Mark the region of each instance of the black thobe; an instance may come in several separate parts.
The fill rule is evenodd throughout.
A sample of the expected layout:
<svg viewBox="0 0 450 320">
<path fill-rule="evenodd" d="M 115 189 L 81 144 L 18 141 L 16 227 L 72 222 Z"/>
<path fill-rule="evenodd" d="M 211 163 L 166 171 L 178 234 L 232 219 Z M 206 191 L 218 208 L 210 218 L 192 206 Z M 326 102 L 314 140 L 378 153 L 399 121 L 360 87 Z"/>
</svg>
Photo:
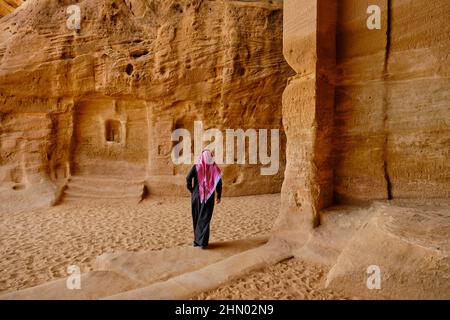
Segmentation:
<svg viewBox="0 0 450 320">
<path fill-rule="evenodd" d="M 198 187 L 198 179 L 196 166 L 194 165 L 187 176 L 186 180 L 187 182 L 187 188 L 191 193 L 192 213 L 194 233 L 194 246 L 206 247 L 208 245 L 210 228 L 210 223 L 214 208 L 215 198 L 215 194 L 217 191 L 217 197 L 220 201 L 222 190 L 222 181 L 220 178 L 215 191 L 205 203 L 201 203 Z"/>
</svg>

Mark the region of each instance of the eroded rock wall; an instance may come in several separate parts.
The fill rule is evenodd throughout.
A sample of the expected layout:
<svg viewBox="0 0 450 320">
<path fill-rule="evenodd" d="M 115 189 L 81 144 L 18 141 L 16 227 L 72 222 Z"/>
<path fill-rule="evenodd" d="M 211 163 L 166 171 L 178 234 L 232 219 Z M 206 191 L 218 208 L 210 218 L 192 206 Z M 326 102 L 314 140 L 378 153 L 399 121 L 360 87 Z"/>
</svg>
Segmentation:
<svg viewBox="0 0 450 320">
<path fill-rule="evenodd" d="M 320 225 L 320 210 L 332 204 L 333 200 L 332 138 L 333 130 L 334 84 L 335 52 L 336 2 L 298 1 L 286 1 L 285 6 L 285 12 L 290 12 L 285 16 L 284 25 L 284 53 L 288 62 L 298 74 L 291 78 L 283 94 L 283 117 L 287 138 L 287 164 L 282 193 L 282 214 L 279 221 L 279 228 L 293 229 L 292 226 L 300 226 L 306 230 Z"/>
<path fill-rule="evenodd" d="M 450 94 L 450 27 L 448 23 L 450 16 L 450 3 L 445 0 L 433 2 L 431 7 L 427 1 L 352 1 L 339 1 L 337 39 L 337 75 L 335 125 L 335 194 L 340 202 L 393 198 L 445 198 L 450 196 L 450 169 L 449 165 L 450 145 L 448 138 L 450 134 L 449 112 Z M 365 26 L 368 15 L 366 11 L 369 4 L 378 4 L 382 10 L 382 30 L 370 30 Z"/>
<path fill-rule="evenodd" d="M 449 156 L 450 150 L 450 94 L 449 70 L 450 54 L 450 1 L 440 1 L 394 0 L 367 1 L 353 0 L 326 1 L 310 0 L 284 0 L 284 55 L 296 74 L 289 81 L 283 96 L 283 117 L 287 138 L 287 161 L 282 193 L 282 209 L 272 241 L 282 239 L 291 244 L 296 256 L 330 265 L 326 286 L 350 295 L 365 298 L 448 299 L 449 257 L 447 245 L 449 225 L 448 199 L 450 194 Z M 367 26 L 369 4 L 380 6 L 381 28 L 371 30 Z M 380 277 L 375 287 L 373 283 L 373 274 Z M 383 206 L 379 208 L 376 199 L 383 199 Z M 331 29 L 334 16 L 336 25 Z M 334 33 L 337 42 L 331 41 Z"/>
<path fill-rule="evenodd" d="M 291 78 L 283 97 L 283 115 L 287 138 L 287 167 L 283 191 L 283 207 L 278 227 L 294 230 L 308 229 L 317 224 L 317 212 L 331 203 L 354 203 L 371 201 L 377 199 L 413 198 L 447 198 L 450 194 L 449 156 L 450 150 L 449 96 L 450 6 L 449 1 L 435 1 L 431 7 L 426 1 L 356 1 L 350 0 L 336 1 L 334 12 L 330 1 L 327 7 L 314 0 L 297 1 L 285 0 L 284 54 L 297 75 Z M 378 5 L 381 10 L 381 29 L 370 30 L 367 26 L 369 5 Z M 332 157 L 326 158 L 328 142 L 322 138 L 328 134 L 332 130 Z M 337 35 L 335 52 L 330 46 L 329 34 L 321 32 L 321 28 Z M 318 179 L 318 173 L 331 172 L 334 179 Z M 333 14 L 336 19 L 335 30 L 328 28 Z M 330 202 L 326 190 L 333 189 L 334 199 Z M 323 161 L 314 157 L 314 150 L 319 150 Z M 320 124 L 333 118 L 332 127 Z M 334 97 L 334 108 L 328 108 L 330 97 Z M 326 59 L 336 56 L 335 67 Z M 333 86 L 334 93 L 327 89 L 327 82 Z"/>
<path fill-rule="evenodd" d="M 0 3 L 0 18 L 7 15 L 13 11 L 14 11 L 14 9 L 21 5 L 24 1 L 20 0 L 1 0 Z"/>
<path fill-rule="evenodd" d="M 66 25 L 69 15 L 66 10 L 72 1 L 30 0 L 0 21 L 0 97 L 2 158 L 0 169 L 2 182 L 15 184 L 21 180 L 21 154 L 33 152 L 33 164 L 41 177 L 63 180 L 70 174 L 100 174 L 123 175 L 134 178 L 155 178 L 158 186 L 166 183 L 163 192 L 171 193 L 173 184 L 184 189 L 183 178 L 190 166 L 186 165 L 174 166 L 170 158 L 172 130 L 185 127 L 193 134 L 194 121 L 203 121 L 203 128 L 234 129 L 281 129 L 280 168 L 275 176 L 260 176 L 260 165 L 224 165 L 225 193 L 231 195 L 280 192 L 284 172 L 285 136 L 282 128 L 281 97 L 287 78 L 291 72 L 282 55 L 282 1 L 135 0 L 123 1 L 116 0 L 80 1 L 81 23 L 79 30 L 69 30 Z M 35 140 L 36 148 L 28 148 L 31 134 Z M 110 142 L 104 128 L 112 128 Z M 17 121 L 24 125 L 9 125 Z"/>
</svg>

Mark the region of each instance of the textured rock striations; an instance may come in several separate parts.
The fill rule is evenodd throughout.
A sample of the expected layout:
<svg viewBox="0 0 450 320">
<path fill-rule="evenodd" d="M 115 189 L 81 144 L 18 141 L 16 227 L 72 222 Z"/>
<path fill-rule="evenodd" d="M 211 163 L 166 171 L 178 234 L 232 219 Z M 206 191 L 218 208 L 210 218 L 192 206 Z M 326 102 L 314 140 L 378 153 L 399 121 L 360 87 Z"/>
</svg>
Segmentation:
<svg viewBox="0 0 450 320">
<path fill-rule="evenodd" d="M 287 244 L 295 255 L 327 264 L 330 268 L 326 286 L 361 297 L 378 298 L 449 298 L 450 249 L 448 245 L 450 180 L 450 62 L 450 2 L 446 0 L 427 1 L 417 0 L 329 0 L 241 1 L 173 0 L 83 1 L 79 3 L 81 10 L 81 30 L 70 31 L 66 26 L 68 1 L 28 1 L 0 21 L 0 187 L 12 193 L 30 189 L 36 201 L 58 201 L 57 185 L 68 185 L 65 198 L 105 197 L 138 200 L 145 194 L 144 184 L 154 193 L 182 193 L 187 165 L 174 166 L 170 157 L 172 130 L 184 128 L 194 132 L 194 121 L 202 121 L 205 128 L 281 128 L 282 119 L 286 137 L 282 134 L 280 171 L 274 176 L 260 176 L 261 165 L 224 166 L 226 193 L 230 195 L 277 192 L 283 180 L 281 213 L 269 244 L 275 244 L 273 253 Z M 187 277 L 218 277 L 215 286 L 227 280 L 241 257 L 232 257 L 216 268 L 206 269 Z M 372 266 L 381 269 L 382 290 L 368 290 L 366 269 Z M 367 26 L 369 4 L 381 8 L 381 29 L 371 29 Z M 257 248 L 247 254 L 247 267 L 271 256 Z M 281 50 L 283 3 L 284 7 L 283 53 L 293 72 L 282 59 Z M 159 296 L 161 287 L 156 286 L 147 291 Z M 284 92 L 285 80 L 293 74 Z"/>
<path fill-rule="evenodd" d="M 305 253 L 325 262 L 330 254 L 335 264 L 328 275 L 327 284 L 334 289 L 344 289 L 350 294 L 374 298 L 448 298 L 450 261 L 448 242 L 450 224 L 448 206 L 450 191 L 450 23 L 450 2 L 446 0 L 434 1 L 431 7 L 427 1 L 397 0 L 362 1 L 358 0 L 326 1 L 306 0 L 284 0 L 284 55 L 297 75 L 291 78 L 283 95 L 283 118 L 287 139 L 286 171 L 282 191 L 282 207 L 275 234 L 297 244 L 297 255 L 305 259 Z M 344 227 L 326 221 L 320 211 L 334 204 L 357 204 L 380 200 L 399 200 L 409 201 L 403 210 L 388 205 L 375 214 L 367 206 L 363 212 L 372 217 L 362 226 L 351 222 L 359 219 L 356 214 L 348 220 L 336 209 L 328 209 Z M 368 290 L 366 269 L 372 264 L 380 266 L 382 274 L 382 290 Z M 367 28 L 368 5 L 377 5 L 381 10 L 381 29 Z M 429 201 L 427 210 L 418 205 L 414 201 Z M 345 234 L 348 240 L 345 245 L 339 240 Z M 325 242 L 319 234 L 331 234 Z"/>
<path fill-rule="evenodd" d="M 170 154 L 173 144 L 171 134 L 174 129 L 185 128 L 193 133 L 194 121 L 202 121 L 204 129 L 217 128 L 223 132 L 227 129 L 281 129 L 281 97 L 290 69 L 282 56 L 282 1 L 228 1 L 182 0 L 176 1 L 140 0 L 118 1 L 108 0 L 79 2 L 81 17 L 81 30 L 69 30 L 66 25 L 69 15 L 66 11 L 71 1 L 29 0 L 0 21 L 0 95 L 1 134 L 0 181 L 4 186 L 19 189 L 49 181 L 44 185 L 61 184 L 71 176 L 124 178 L 139 182 L 146 181 L 151 193 L 184 192 L 184 178 L 189 165 L 173 165 Z M 276 176 L 260 176 L 261 165 L 224 165 L 226 195 L 235 195 L 279 192 L 283 181 L 285 136 L 281 130 L 281 164 Z M 95 179 L 86 178 L 87 190 L 68 189 L 73 196 L 93 195 L 90 191 L 96 187 Z M 138 195 L 133 189 L 125 191 L 130 197 Z"/>
<path fill-rule="evenodd" d="M 283 97 L 283 117 L 287 138 L 287 165 L 283 192 L 285 208 L 283 218 L 287 222 L 304 214 L 314 221 L 309 225 L 317 225 L 317 211 L 334 203 L 359 203 L 378 199 L 413 198 L 448 198 L 450 194 L 449 139 L 450 133 L 449 114 L 450 72 L 449 56 L 450 50 L 449 1 L 436 1 L 431 8 L 425 1 L 374 1 L 381 9 L 382 25 L 380 30 L 369 30 L 366 23 L 368 2 L 360 1 L 319 2 L 320 1 L 285 1 L 284 54 L 297 75 L 291 78 Z M 336 37 L 336 49 L 333 45 L 334 33 Z"/>
<path fill-rule="evenodd" d="M 16 8 L 21 5 L 24 1 L 22 0 L 0 0 L 0 17 L 6 16 L 7 15 L 13 11 Z"/>
</svg>

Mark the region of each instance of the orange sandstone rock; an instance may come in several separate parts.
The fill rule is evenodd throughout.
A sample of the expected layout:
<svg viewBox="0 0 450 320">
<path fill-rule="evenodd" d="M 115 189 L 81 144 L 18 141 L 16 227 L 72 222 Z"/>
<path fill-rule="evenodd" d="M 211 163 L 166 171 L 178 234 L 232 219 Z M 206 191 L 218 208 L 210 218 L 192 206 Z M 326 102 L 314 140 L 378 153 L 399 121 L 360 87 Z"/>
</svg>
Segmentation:
<svg viewBox="0 0 450 320">
<path fill-rule="evenodd" d="M 281 129 L 280 167 L 276 176 L 260 176 L 261 165 L 243 165 L 224 166 L 225 195 L 237 195 L 279 192 L 283 181 L 285 141 L 281 120 L 281 94 L 291 72 L 282 55 L 282 1 L 201 1 L 197 0 L 155 1 L 134 0 L 126 1 L 79 1 L 80 29 L 68 29 L 66 21 L 72 16 L 66 11 L 69 4 L 47 0 L 27 1 L 0 22 L 0 88 L 1 142 L 0 183 L 7 188 L 22 188 L 48 181 L 44 190 L 49 190 L 48 185 L 63 185 L 68 178 L 79 175 L 97 178 L 105 176 L 144 182 L 151 193 L 185 193 L 184 178 L 189 165 L 173 165 L 170 155 L 172 145 L 171 134 L 174 129 L 183 128 L 193 131 L 194 121 L 202 121 L 204 128 L 233 129 Z M 96 196 L 90 191 L 100 185 L 93 183 L 89 189 L 76 191 L 79 196 Z M 139 197 L 141 193 L 125 189 L 125 193 Z"/>
</svg>

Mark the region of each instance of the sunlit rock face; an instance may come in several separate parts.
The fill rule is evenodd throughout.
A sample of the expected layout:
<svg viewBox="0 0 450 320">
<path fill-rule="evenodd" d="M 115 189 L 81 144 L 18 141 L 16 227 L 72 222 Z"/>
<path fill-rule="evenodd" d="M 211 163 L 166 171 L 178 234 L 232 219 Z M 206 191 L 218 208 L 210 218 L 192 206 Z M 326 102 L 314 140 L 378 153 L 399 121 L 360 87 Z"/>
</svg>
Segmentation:
<svg viewBox="0 0 450 320">
<path fill-rule="evenodd" d="M 71 176 L 107 176 L 146 181 L 151 194 L 184 192 L 184 177 L 191 165 L 174 165 L 171 156 L 173 130 L 186 128 L 194 136 L 194 121 L 201 121 L 204 129 L 217 128 L 225 135 L 225 129 L 280 129 L 279 169 L 272 176 L 261 175 L 262 164 L 249 164 L 248 156 L 245 164 L 223 165 L 225 194 L 233 195 L 280 192 L 284 172 L 285 137 L 282 127 L 281 96 L 287 80 L 292 73 L 282 54 L 282 1 L 130 0 L 79 1 L 80 29 L 70 29 L 71 1 L 30 0 L 0 21 L 0 83 L 1 147 L 0 182 L 4 186 L 23 189 L 43 181 L 59 184 Z"/>
<path fill-rule="evenodd" d="M 23 0 L 1 0 L 0 3 L 0 18 L 9 14 L 13 11 L 25 1 Z"/>
<path fill-rule="evenodd" d="M 450 194 L 450 146 L 448 138 L 450 133 L 449 114 L 450 66 L 449 62 L 450 42 L 450 27 L 447 21 L 450 17 L 450 3 L 444 0 L 434 1 L 432 7 L 425 1 L 391 1 L 374 1 L 381 7 L 382 30 L 368 30 L 367 25 L 367 5 L 354 1 L 339 1 L 337 36 L 336 103 L 334 144 L 335 164 L 335 192 L 338 200 L 342 202 L 391 198 L 448 198 Z"/>
<path fill-rule="evenodd" d="M 448 122 L 449 114 L 450 66 L 449 62 L 450 40 L 450 26 L 447 22 L 450 17 L 449 1 L 435 1 L 431 7 L 426 1 L 374 1 L 380 9 L 380 29 L 368 29 L 367 22 L 369 17 L 367 3 L 354 0 L 322 2 L 313 0 L 301 1 L 284 1 L 284 55 L 297 74 L 289 83 L 283 95 L 283 117 L 287 138 L 287 165 L 283 187 L 282 218 L 285 226 L 318 226 L 318 211 L 337 203 L 358 203 L 376 200 L 407 198 L 448 198 L 450 194 L 449 141 L 450 127 Z M 311 221 L 303 223 L 303 218 Z"/>
<path fill-rule="evenodd" d="M 449 203 L 450 189 L 450 127 L 449 123 L 450 83 L 450 2 L 446 0 L 434 1 L 432 7 L 427 1 L 409 0 L 377 0 L 373 1 L 347 0 L 326 1 L 310 0 L 284 0 L 284 56 L 296 73 L 289 81 L 283 95 L 283 121 L 287 138 L 286 171 L 282 190 L 281 213 L 275 227 L 275 235 L 293 243 L 301 260 L 311 258 L 323 261 L 332 256 L 327 282 L 329 287 L 360 297 L 378 298 L 449 299 L 449 249 L 447 244 L 450 227 Z M 372 265 L 381 272 L 381 290 L 372 290 L 367 277 Z M 378 6 L 379 28 L 369 28 L 369 4 Z M 367 215 L 367 220 L 361 219 L 360 213 Z M 342 208 L 354 208 L 342 213 Z"/>
</svg>

